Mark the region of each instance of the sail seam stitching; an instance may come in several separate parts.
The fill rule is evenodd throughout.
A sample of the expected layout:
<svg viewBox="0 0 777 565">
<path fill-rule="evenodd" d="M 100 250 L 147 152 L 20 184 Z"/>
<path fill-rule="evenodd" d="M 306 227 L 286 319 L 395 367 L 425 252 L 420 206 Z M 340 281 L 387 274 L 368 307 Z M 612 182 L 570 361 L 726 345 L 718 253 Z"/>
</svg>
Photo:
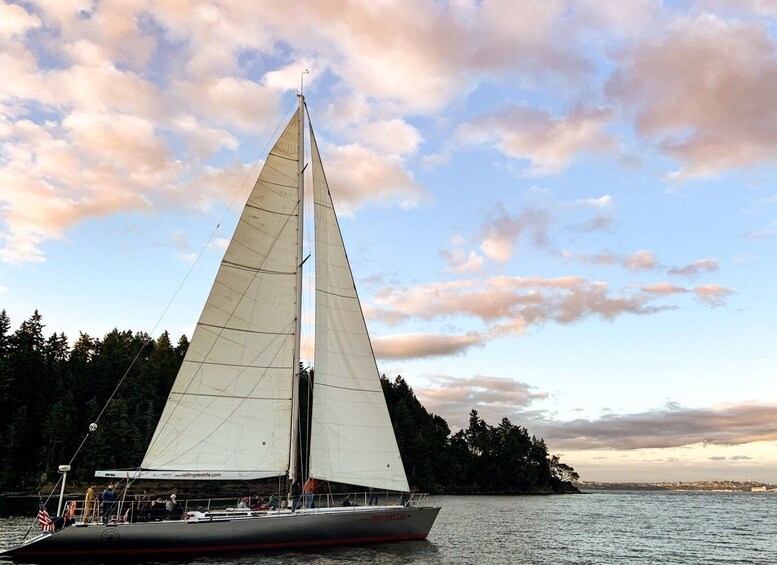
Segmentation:
<svg viewBox="0 0 777 565">
<path fill-rule="evenodd" d="M 215 328 L 233 331 L 249 333 L 257 334 L 274 335 L 293 335 L 293 332 L 278 332 L 257 330 L 243 329 L 234 327 L 220 326 L 213 324 L 209 324 L 200 322 L 198 325 L 211 328 Z"/>
<path fill-rule="evenodd" d="M 372 393 L 378 393 L 378 392 L 382 393 L 382 390 L 379 391 L 367 389 L 355 388 L 339 386 L 331 384 L 318 382 L 319 387 L 320 386 L 344 390 Z"/>
<path fill-rule="evenodd" d="M 222 264 L 229 267 L 241 269 L 248 271 L 260 273 L 271 274 L 284 275 L 297 274 L 294 272 L 290 272 L 273 270 L 269 270 L 256 267 L 250 267 L 250 266 L 227 261 L 223 261 Z"/>
<path fill-rule="evenodd" d="M 296 161 L 297 159 L 290 157 L 285 156 L 277 153 L 270 152 L 269 155 L 270 155 L 283 159 L 291 161 Z"/>
<path fill-rule="evenodd" d="M 325 294 L 342 298 L 349 299 L 355 299 L 356 297 L 352 295 L 351 296 L 338 293 L 321 289 L 320 288 L 316 290 L 321 293 Z"/>
<path fill-rule="evenodd" d="M 198 393 L 173 393 L 182 396 L 204 397 L 225 398 L 237 399 L 256 400 L 262 400 L 283 401 L 290 400 L 290 398 L 284 397 L 261 397 L 229 395 L 208 394 Z"/>
<path fill-rule="evenodd" d="M 245 207 L 260 210 L 269 213 L 277 215 L 286 216 L 297 216 L 297 213 L 288 213 L 280 211 L 276 211 L 264 208 L 248 203 L 246 203 Z M 278 184 L 277 186 L 282 186 L 288 188 L 290 188 L 283 185 Z"/>
</svg>

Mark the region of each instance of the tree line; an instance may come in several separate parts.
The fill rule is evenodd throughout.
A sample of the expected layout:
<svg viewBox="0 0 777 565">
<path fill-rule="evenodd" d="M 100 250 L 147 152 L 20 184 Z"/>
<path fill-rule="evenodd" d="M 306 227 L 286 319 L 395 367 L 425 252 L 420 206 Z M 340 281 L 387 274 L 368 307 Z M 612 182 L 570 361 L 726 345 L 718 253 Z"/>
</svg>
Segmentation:
<svg viewBox="0 0 777 565">
<path fill-rule="evenodd" d="M 38 310 L 14 331 L 5 309 L 0 314 L 0 447 L 0 492 L 34 492 L 57 478 L 57 467 L 68 462 L 84 442 L 69 477 L 80 482 L 92 482 L 94 469 L 134 469 L 142 459 L 189 343 L 184 335 L 174 344 L 166 331 L 155 340 L 145 333 L 113 330 L 100 339 L 82 333 L 71 347 L 63 332 L 44 337 L 44 324 Z M 579 478 L 574 469 L 550 455 L 543 439 L 531 436 L 525 427 L 514 425 L 505 417 L 496 427 L 486 423 L 474 409 L 470 414 L 468 427 L 453 434 L 444 418 L 427 412 L 401 375 L 392 380 L 382 376 L 381 381 L 409 483 L 425 492 L 559 492 L 572 489 L 568 482 Z M 308 383 L 315 378 L 313 371 L 303 370 L 301 382 L 302 440 L 308 436 L 305 415 Z M 84 443 L 91 423 L 99 419 L 100 424 Z M 118 392 L 111 398 L 120 380 Z"/>
</svg>

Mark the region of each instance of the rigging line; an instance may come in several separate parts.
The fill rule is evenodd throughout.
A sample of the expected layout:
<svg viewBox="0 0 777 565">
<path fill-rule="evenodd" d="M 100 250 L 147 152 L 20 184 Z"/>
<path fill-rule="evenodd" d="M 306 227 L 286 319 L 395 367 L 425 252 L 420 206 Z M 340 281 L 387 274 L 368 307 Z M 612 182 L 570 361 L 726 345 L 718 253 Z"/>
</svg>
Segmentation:
<svg viewBox="0 0 777 565">
<path fill-rule="evenodd" d="M 59 486 L 61 481 L 63 480 L 63 475 L 60 473 L 60 477 L 47 496 L 45 501 L 43 503 L 45 507 L 51 499 Z M 29 534 L 36 523 L 38 523 L 37 512 L 36 517 L 32 519 L 29 527 L 22 538 L 22 540 L 25 540 Z"/>
</svg>

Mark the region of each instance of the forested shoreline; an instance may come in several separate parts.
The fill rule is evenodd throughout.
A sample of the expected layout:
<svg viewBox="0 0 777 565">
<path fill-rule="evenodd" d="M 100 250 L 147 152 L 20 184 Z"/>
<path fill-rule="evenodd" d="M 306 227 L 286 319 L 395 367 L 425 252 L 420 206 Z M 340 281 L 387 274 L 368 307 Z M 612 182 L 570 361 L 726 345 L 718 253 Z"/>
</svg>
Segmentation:
<svg viewBox="0 0 777 565">
<path fill-rule="evenodd" d="M 184 335 L 174 344 L 166 331 L 155 339 L 142 332 L 112 330 L 101 339 L 81 333 L 71 348 L 63 332 L 44 337 L 45 326 L 38 310 L 13 332 L 11 321 L 4 310 L 0 313 L 0 446 L 0 492 L 34 492 L 57 480 L 57 466 L 68 463 L 88 433 L 90 423 L 99 420 L 99 425 L 83 444 L 68 481 L 92 482 L 94 469 L 120 469 L 136 467 L 142 459 L 189 343 Z M 453 434 L 444 418 L 427 412 L 401 375 L 392 380 L 383 376 L 382 384 L 410 485 L 422 491 L 436 493 L 539 493 L 576 492 L 569 481 L 579 478 L 574 469 L 549 454 L 545 441 L 505 418 L 496 427 L 486 423 L 474 410 L 470 413 L 469 426 Z M 301 381 L 301 410 L 305 414 L 308 384 L 315 372 L 304 370 Z M 121 387 L 106 408 L 107 401 L 122 378 Z M 307 428 L 305 420 L 301 427 L 304 442 Z"/>
</svg>

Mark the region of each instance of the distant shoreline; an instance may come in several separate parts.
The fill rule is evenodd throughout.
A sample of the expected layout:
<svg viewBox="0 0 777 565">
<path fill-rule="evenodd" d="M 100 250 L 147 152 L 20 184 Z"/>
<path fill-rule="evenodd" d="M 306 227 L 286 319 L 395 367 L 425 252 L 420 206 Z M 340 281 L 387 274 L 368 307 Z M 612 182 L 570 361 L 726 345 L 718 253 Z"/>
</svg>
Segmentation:
<svg viewBox="0 0 777 565">
<path fill-rule="evenodd" d="M 718 492 L 777 492 L 777 485 L 773 484 L 754 481 L 698 481 L 664 482 L 645 483 L 637 482 L 606 482 L 587 481 L 574 483 L 576 487 L 583 491 L 610 490 L 657 491 L 695 491 Z"/>
</svg>

